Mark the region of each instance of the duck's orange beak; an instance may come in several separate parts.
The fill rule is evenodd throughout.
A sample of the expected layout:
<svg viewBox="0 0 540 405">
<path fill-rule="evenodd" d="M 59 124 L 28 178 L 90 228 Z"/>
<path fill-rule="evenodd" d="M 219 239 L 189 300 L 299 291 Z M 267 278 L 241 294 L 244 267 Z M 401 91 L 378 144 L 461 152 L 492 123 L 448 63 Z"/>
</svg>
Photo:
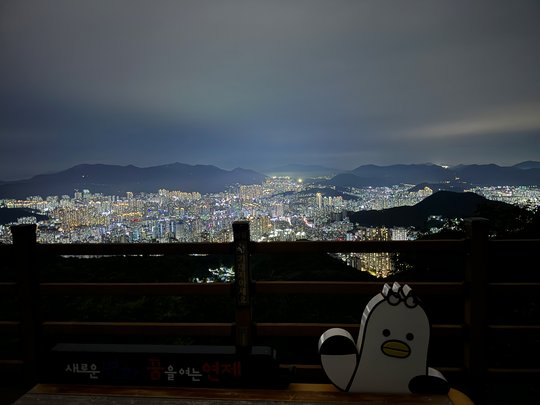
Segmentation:
<svg viewBox="0 0 540 405">
<path fill-rule="evenodd" d="M 409 356 L 411 352 L 410 346 L 404 342 L 399 340 L 388 340 L 383 343 L 381 347 L 382 352 L 386 355 L 390 357 L 401 358 L 405 358 Z"/>
</svg>

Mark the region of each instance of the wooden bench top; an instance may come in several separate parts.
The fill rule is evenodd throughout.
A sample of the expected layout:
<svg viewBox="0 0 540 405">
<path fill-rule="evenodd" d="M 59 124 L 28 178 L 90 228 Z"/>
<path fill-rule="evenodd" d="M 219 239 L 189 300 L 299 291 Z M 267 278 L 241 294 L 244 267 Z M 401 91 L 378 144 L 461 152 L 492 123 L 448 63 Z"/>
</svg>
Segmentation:
<svg viewBox="0 0 540 405">
<path fill-rule="evenodd" d="M 193 388 L 102 386 L 98 385 L 75 385 L 39 384 L 18 400 L 15 405 L 51 404 L 80 405 L 88 403 L 99 405 L 104 404 L 120 405 L 124 404 L 137 405 L 206 405 L 210 404 L 226 405 L 235 404 L 239 401 L 246 405 L 251 404 L 257 404 L 290 405 L 291 402 L 305 404 L 330 404 L 334 403 L 347 404 L 371 404 L 375 405 L 402 404 L 425 404 L 436 405 L 471 404 L 471 402 L 462 402 L 460 392 L 451 389 L 449 396 L 433 395 L 419 395 L 407 394 L 403 395 L 352 393 L 339 392 L 333 385 L 325 384 L 291 384 L 287 390 L 255 389 L 237 389 Z"/>
</svg>

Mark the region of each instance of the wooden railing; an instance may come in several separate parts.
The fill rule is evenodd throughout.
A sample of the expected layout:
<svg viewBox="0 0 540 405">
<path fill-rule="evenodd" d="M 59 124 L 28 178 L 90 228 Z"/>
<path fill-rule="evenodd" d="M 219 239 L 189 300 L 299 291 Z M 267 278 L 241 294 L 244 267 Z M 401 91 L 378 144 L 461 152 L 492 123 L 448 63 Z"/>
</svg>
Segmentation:
<svg viewBox="0 0 540 405">
<path fill-rule="evenodd" d="M 488 258 L 495 253 L 530 254 L 540 249 L 540 240 L 489 240 L 488 235 L 488 221 L 479 218 L 467 219 L 468 231 L 466 238 L 453 240 L 418 241 L 311 242 L 251 242 L 249 236 L 249 223 L 242 221 L 233 224 L 234 241 L 230 243 L 126 244 L 37 244 L 35 225 L 12 226 L 13 245 L 0 245 L 0 254 L 3 262 L 17 268 L 19 280 L 0 283 L 0 296 L 17 295 L 22 315 L 18 320 L 0 321 L 0 336 L 11 336 L 20 340 L 21 357 L 0 359 L 0 373 L 20 373 L 28 383 L 39 381 L 38 368 L 41 356 L 43 338 L 55 338 L 58 342 L 79 335 L 121 336 L 126 335 L 151 336 L 214 336 L 233 341 L 240 350 L 249 347 L 260 339 L 279 337 L 306 337 L 315 338 L 331 327 L 343 327 L 355 335 L 358 330 L 358 324 L 255 322 L 253 315 L 253 302 L 255 295 L 290 295 L 309 294 L 323 297 L 329 294 L 371 296 L 380 291 L 383 282 L 256 281 L 252 279 L 250 261 L 251 255 L 284 253 L 291 254 L 367 252 L 387 252 L 396 253 L 413 252 L 417 254 L 438 252 L 463 257 L 464 269 L 462 280 L 438 282 L 409 282 L 420 297 L 433 296 L 458 297 L 463 304 L 463 321 L 433 325 L 433 339 L 443 338 L 463 347 L 462 360 L 449 367 L 441 366 L 444 372 L 461 377 L 470 390 L 479 390 L 490 375 L 515 375 L 540 377 L 540 367 L 516 368 L 493 367 L 487 345 L 494 335 L 515 335 L 540 334 L 539 320 L 526 324 L 509 325 L 489 324 L 487 313 L 490 297 L 505 292 L 540 292 L 540 282 L 493 282 L 488 280 Z M 95 283 L 39 282 L 37 266 L 44 255 L 165 255 L 170 254 L 228 254 L 234 257 L 235 283 Z M 41 295 L 221 295 L 231 297 L 235 304 L 235 316 L 228 322 L 212 323 L 114 322 L 66 322 L 40 319 L 39 303 Z M 317 363 L 301 364 L 292 359 L 289 363 L 297 365 L 298 378 L 306 380 L 321 378 L 322 372 Z"/>
</svg>

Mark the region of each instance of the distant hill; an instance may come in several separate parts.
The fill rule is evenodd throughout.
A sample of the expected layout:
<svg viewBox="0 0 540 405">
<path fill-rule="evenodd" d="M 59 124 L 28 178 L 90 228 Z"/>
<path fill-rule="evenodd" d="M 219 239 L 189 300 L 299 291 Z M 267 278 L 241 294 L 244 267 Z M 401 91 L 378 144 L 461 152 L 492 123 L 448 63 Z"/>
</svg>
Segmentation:
<svg viewBox="0 0 540 405">
<path fill-rule="evenodd" d="M 437 185 L 455 182 L 472 186 L 497 186 L 501 185 L 520 186 L 540 186 L 540 162 L 525 162 L 518 165 L 506 167 L 491 164 L 485 165 L 460 165 L 447 168 L 432 164 L 395 165 L 387 166 L 366 165 L 360 166 L 349 172 L 336 175 L 326 184 L 338 186 L 364 188 L 370 186 L 389 186 L 399 184 L 409 184 L 413 185 L 422 184 L 433 184 Z"/>
<path fill-rule="evenodd" d="M 109 195 L 123 195 L 126 191 L 139 192 L 156 192 L 159 188 L 206 193 L 220 192 L 235 184 L 260 184 L 266 179 L 265 175 L 252 170 L 238 168 L 229 171 L 210 165 L 191 165 L 178 163 L 142 168 L 131 165 L 126 166 L 95 164 L 82 164 L 57 173 L 37 175 L 29 179 L 17 181 L 0 181 L 0 198 L 25 198 L 31 195 L 72 195 L 75 190 L 87 189 L 94 193 L 101 193 Z M 316 180 L 316 184 L 338 187 L 350 187 L 363 188 L 373 186 L 388 186 L 404 184 L 427 186 L 435 190 L 444 189 L 459 190 L 468 186 L 492 186 L 509 185 L 540 186 L 540 162 L 528 161 L 512 166 L 505 167 L 492 164 L 486 165 L 460 165 L 453 167 L 443 167 L 431 163 L 421 164 L 381 166 L 373 165 L 360 166 L 349 172 L 341 172 L 337 169 L 316 165 L 303 165 L 297 164 L 278 167 L 265 172 L 270 175 L 285 175 L 302 178 L 307 181 L 311 178 L 335 176 L 328 180 Z"/>
<path fill-rule="evenodd" d="M 439 215 L 445 218 L 464 218 L 479 215 L 480 211 L 485 212 L 484 206 L 488 206 L 501 209 L 512 206 L 503 202 L 493 201 L 471 192 L 462 193 L 447 191 L 439 191 L 421 201 L 413 206 L 404 206 L 380 210 L 370 210 L 354 212 L 349 213 L 349 217 L 352 222 L 362 226 L 372 227 L 376 226 L 397 227 L 414 227 L 418 229 L 423 228 L 429 216 L 434 215 Z"/>
<path fill-rule="evenodd" d="M 524 161 L 526 162 L 522 162 L 511 167 L 528 170 L 529 169 L 540 169 L 540 162 L 536 161 Z"/>
<path fill-rule="evenodd" d="M 452 180 L 453 176 L 448 170 L 440 166 L 427 163 L 429 164 L 415 164 L 407 165 L 401 164 L 388 166 L 366 165 L 358 167 L 350 173 L 364 180 L 378 181 L 382 185 L 392 185 L 404 183 L 407 184 L 417 184 L 423 182 L 440 182 Z"/>
<path fill-rule="evenodd" d="M 128 191 L 137 192 L 155 192 L 161 188 L 191 192 L 211 193 L 224 191 L 228 186 L 236 184 L 260 184 L 267 177 L 254 171 L 239 168 L 229 171 L 208 165 L 190 165 L 179 163 L 165 165 L 145 168 L 140 168 L 132 165 L 126 166 L 91 164 L 78 165 L 67 170 L 52 174 L 39 175 L 27 180 L 8 182 L 0 185 L 0 198 L 24 198 L 31 195 L 72 195 L 75 190 L 87 189 L 94 193 L 101 193 L 109 195 L 122 195 Z"/>
<path fill-rule="evenodd" d="M 470 183 L 474 185 L 486 186 L 507 185 L 513 186 L 526 185 L 540 185 L 540 169 L 536 168 L 525 169 L 513 166 L 511 167 L 503 167 L 493 164 L 486 165 L 463 165 L 457 166 L 451 169 L 454 174 L 462 180 Z"/>
</svg>

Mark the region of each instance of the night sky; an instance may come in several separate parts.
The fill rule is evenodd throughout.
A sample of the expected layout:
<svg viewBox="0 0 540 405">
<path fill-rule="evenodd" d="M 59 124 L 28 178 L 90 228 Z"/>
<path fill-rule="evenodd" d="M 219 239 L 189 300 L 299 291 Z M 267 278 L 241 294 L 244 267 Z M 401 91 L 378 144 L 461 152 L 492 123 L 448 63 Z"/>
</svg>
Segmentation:
<svg viewBox="0 0 540 405">
<path fill-rule="evenodd" d="M 540 160 L 540 0 L 475 1 L 295 0 L 90 0 L 0 0 L 0 180 L 13 180 L 65 169 L 80 163 L 132 164 L 143 167 L 168 163 L 211 164 L 227 169 L 239 167 L 262 170 L 290 163 L 317 164 L 340 169 L 352 169 L 362 164 L 425 163 L 449 164 L 488 163 L 511 165 L 526 160 Z"/>
</svg>

